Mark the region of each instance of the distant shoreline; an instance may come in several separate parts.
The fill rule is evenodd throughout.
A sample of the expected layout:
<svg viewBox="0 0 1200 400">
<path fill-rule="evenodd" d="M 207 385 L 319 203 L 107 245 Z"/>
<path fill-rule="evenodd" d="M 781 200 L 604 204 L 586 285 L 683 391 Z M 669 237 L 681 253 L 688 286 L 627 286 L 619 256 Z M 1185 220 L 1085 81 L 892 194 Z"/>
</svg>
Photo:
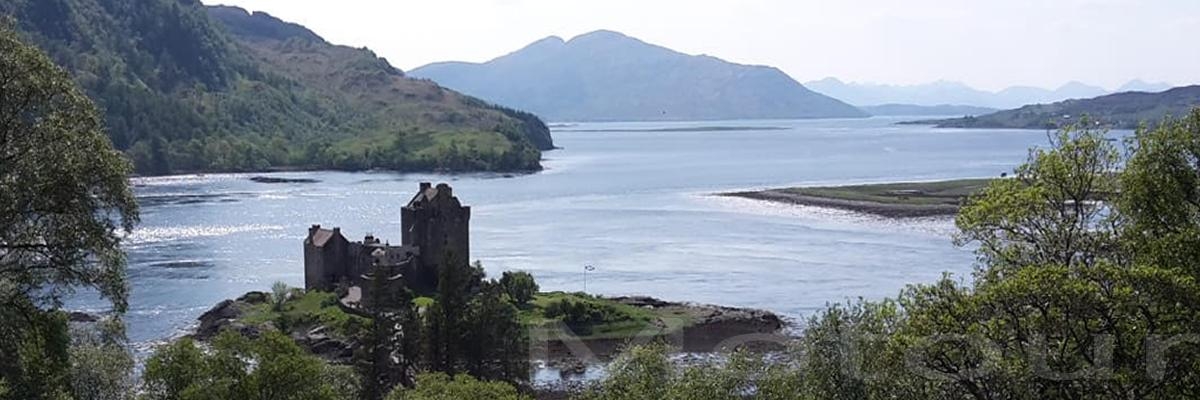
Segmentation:
<svg viewBox="0 0 1200 400">
<path fill-rule="evenodd" d="M 557 131 L 559 132 L 584 132 L 591 133 L 614 132 L 714 132 L 737 131 L 758 131 L 785 130 L 790 129 L 786 127 L 770 126 L 698 126 L 696 127 L 651 128 L 623 128 L 601 129 L 565 129 Z"/>
<path fill-rule="evenodd" d="M 908 182 L 842 186 L 781 188 L 749 191 L 718 193 L 718 196 L 737 197 L 781 203 L 846 210 L 892 218 L 907 218 L 949 216 L 956 215 L 966 197 L 984 188 L 992 179 L 958 179 L 932 182 Z"/>
</svg>

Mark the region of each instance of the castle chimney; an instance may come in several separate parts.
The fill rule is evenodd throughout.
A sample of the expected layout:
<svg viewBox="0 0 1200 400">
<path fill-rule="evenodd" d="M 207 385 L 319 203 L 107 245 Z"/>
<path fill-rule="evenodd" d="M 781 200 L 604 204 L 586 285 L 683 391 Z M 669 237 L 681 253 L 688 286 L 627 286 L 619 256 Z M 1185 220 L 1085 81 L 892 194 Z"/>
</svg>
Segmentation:
<svg viewBox="0 0 1200 400">
<path fill-rule="evenodd" d="M 424 193 L 423 192 L 431 188 L 432 186 L 430 182 L 421 182 L 420 185 L 420 192 Z"/>
<path fill-rule="evenodd" d="M 437 189 L 440 196 L 443 193 L 448 197 L 452 196 L 452 190 L 450 186 L 446 183 L 440 183 L 437 185 Z"/>
<path fill-rule="evenodd" d="M 319 224 L 313 224 L 309 229 L 309 235 L 310 237 L 316 233 L 321 227 Z"/>
</svg>

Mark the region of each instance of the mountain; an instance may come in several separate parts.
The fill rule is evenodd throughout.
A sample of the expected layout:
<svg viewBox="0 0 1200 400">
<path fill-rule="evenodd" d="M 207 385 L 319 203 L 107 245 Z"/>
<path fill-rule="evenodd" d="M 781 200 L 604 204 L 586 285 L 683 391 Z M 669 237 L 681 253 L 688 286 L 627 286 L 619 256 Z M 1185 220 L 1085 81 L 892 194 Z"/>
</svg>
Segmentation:
<svg viewBox="0 0 1200 400">
<path fill-rule="evenodd" d="M 634 120 L 702 120 L 725 119 L 863 117 L 865 113 L 843 102 L 811 91 L 781 71 L 772 67 L 735 64 L 710 56 L 685 54 L 610 31 L 595 31 L 566 41 L 557 37 L 544 38 L 514 52 L 484 63 L 444 62 L 427 65 L 410 71 L 411 76 L 427 78 L 445 86 L 498 103 L 525 109 L 552 120 L 563 121 Z"/>
<path fill-rule="evenodd" d="M 874 116 L 971 116 L 987 114 L 998 111 L 997 109 L 982 107 L 959 105 L 943 105 L 927 106 L 907 104 L 883 104 L 875 106 L 861 106 L 860 109 Z"/>
<path fill-rule="evenodd" d="M 1069 82 L 1053 90 L 1027 86 L 1013 86 L 997 92 L 992 92 L 976 89 L 959 82 L 943 81 L 914 85 L 896 85 L 849 83 L 831 77 L 805 83 L 811 89 L 861 107 L 885 104 L 907 104 L 927 106 L 951 104 L 1002 109 L 1013 108 L 1028 104 L 1047 103 L 1076 98 L 1089 98 L 1111 93 L 1103 88 L 1084 84 L 1079 82 Z"/>
<path fill-rule="evenodd" d="M 1131 91 L 1148 92 L 1154 93 L 1155 92 L 1161 92 L 1172 88 L 1173 87 L 1169 84 L 1161 82 L 1151 83 L 1138 79 L 1134 79 L 1124 84 L 1117 89 L 1116 92 L 1127 92 Z"/>
<path fill-rule="evenodd" d="M 1154 124 L 1168 116 L 1185 116 L 1193 107 L 1200 107 L 1200 85 L 1175 88 L 1156 93 L 1140 92 L 1128 92 L 1113 94 L 1082 100 L 1069 100 L 1048 104 L 1037 104 L 975 117 L 968 117 L 943 120 L 916 122 L 936 124 L 940 127 L 984 128 L 1051 129 L 1079 120 L 1080 116 L 1086 115 L 1103 125 L 1119 129 L 1133 129 L 1142 123 Z"/>
<path fill-rule="evenodd" d="M 540 149 L 552 148 L 548 130 L 536 116 L 496 106 L 410 77 L 368 51 L 331 45 L 309 30 L 265 15 L 228 7 L 207 8 L 195 0 L 7 0 L 0 3 L 0 20 L 10 16 L 23 39 L 35 44 L 69 72 L 103 112 L 112 142 L 132 159 L 141 175 L 201 171 L 239 171 L 281 168 L 307 168 L 433 170 L 523 170 L 539 168 Z"/>
<path fill-rule="evenodd" d="M 820 80 L 808 82 L 804 84 L 811 89 L 858 106 L 869 106 L 887 104 L 908 104 L 926 106 L 932 106 L 946 104 L 959 104 L 980 106 L 981 99 L 988 97 L 989 93 L 974 89 L 959 82 L 941 81 L 919 85 L 892 85 L 849 83 L 831 77 Z"/>
</svg>

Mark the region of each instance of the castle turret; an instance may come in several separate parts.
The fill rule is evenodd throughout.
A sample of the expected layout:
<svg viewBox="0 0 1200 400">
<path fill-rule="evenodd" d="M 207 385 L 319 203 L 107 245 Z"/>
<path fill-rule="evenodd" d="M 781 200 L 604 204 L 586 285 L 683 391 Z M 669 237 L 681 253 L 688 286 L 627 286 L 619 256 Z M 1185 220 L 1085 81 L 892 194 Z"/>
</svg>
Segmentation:
<svg viewBox="0 0 1200 400">
<path fill-rule="evenodd" d="M 402 233 L 402 245 L 420 247 L 420 262 L 410 283 L 416 290 L 429 291 L 437 287 L 437 269 L 445 264 L 447 255 L 453 255 L 455 262 L 466 263 L 470 261 L 469 244 L 469 231 L 470 207 L 464 206 L 453 195 L 452 188 L 443 182 L 435 187 L 424 181 L 419 187 L 419 191 L 402 210 L 401 221 Z"/>
</svg>

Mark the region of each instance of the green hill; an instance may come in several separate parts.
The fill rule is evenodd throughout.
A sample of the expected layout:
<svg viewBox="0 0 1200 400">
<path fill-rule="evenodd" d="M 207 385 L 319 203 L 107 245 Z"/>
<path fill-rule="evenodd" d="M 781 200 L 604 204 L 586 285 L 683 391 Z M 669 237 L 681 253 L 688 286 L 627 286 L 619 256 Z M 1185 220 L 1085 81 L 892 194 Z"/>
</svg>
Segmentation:
<svg viewBox="0 0 1200 400">
<path fill-rule="evenodd" d="M 1089 99 L 1069 100 L 1048 104 L 1036 104 L 974 117 L 967 117 L 942 120 L 914 121 L 915 124 L 934 124 L 940 127 L 972 128 L 1056 129 L 1073 122 L 1085 114 L 1102 125 L 1118 129 L 1134 129 L 1143 123 L 1154 124 L 1169 116 L 1185 116 L 1192 108 L 1200 106 L 1200 86 L 1184 86 L 1156 93 L 1138 92 L 1124 92 Z"/>
<path fill-rule="evenodd" d="M 427 81 L 412 79 L 369 51 L 331 45 L 307 29 L 266 15 L 225 7 L 206 8 L 196 0 L 8 0 L 0 3 L 0 14 L 12 17 L 16 29 L 68 70 L 103 111 L 113 143 L 133 159 L 140 174 L 159 174 L 200 171 L 242 171 L 281 168 L 304 168 L 430 170 L 530 170 L 539 168 L 540 150 L 553 148 L 547 127 L 533 115 L 499 107 L 437 86 Z"/>
</svg>

